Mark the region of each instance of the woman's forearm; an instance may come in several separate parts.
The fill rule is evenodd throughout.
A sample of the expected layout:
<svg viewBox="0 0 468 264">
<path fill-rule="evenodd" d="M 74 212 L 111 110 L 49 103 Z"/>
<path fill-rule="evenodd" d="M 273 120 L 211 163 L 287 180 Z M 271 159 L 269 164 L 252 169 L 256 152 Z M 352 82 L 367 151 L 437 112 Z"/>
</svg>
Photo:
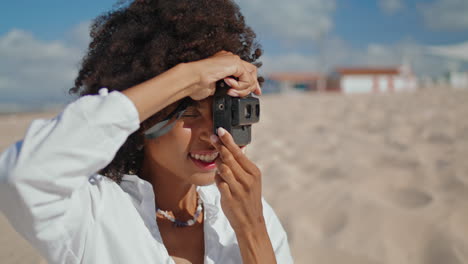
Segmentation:
<svg viewBox="0 0 468 264">
<path fill-rule="evenodd" d="M 246 229 L 236 231 L 236 235 L 241 253 L 242 259 L 244 264 L 256 264 L 265 263 L 272 264 L 277 263 L 276 259 L 270 238 L 267 232 L 267 229 L 264 223 L 253 231 Z"/>
<path fill-rule="evenodd" d="M 157 76 L 140 84 L 127 89 L 122 92 L 124 94 L 134 103 L 138 111 L 140 122 L 145 120 L 154 114 L 158 112 L 167 106 L 191 94 L 190 87 L 197 82 L 198 75 L 193 70 L 190 63 L 182 63 Z"/>
</svg>

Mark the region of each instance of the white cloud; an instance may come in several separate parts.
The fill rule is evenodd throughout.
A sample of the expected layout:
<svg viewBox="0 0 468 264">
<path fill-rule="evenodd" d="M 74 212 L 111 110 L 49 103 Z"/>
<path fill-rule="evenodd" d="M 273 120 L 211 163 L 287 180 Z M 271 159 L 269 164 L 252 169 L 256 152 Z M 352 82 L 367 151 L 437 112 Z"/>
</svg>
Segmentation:
<svg viewBox="0 0 468 264">
<path fill-rule="evenodd" d="M 468 70 L 468 63 L 441 56 L 437 56 L 428 52 L 426 46 L 407 39 L 394 44 L 388 44 L 372 43 L 361 49 L 353 48 L 345 41 L 337 37 L 324 39 L 321 48 L 317 54 L 304 55 L 297 52 L 278 55 L 270 55 L 266 53 L 261 59 L 263 63 L 262 73 L 299 71 L 304 72 L 326 72 L 341 66 L 365 66 L 374 67 L 399 66 L 403 64 L 409 64 L 416 74 L 434 76 L 440 75 L 454 68 L 455 63 L 459 69 Z"/>
<path fill-rule="evenodd" d="M 78 66 L 87 44 L 88 39 L 86 30 L 84 30 L 85 22 L 72 29 L 67 37 L 67 41 L 43 41 L 38 39 L 30 33 L 17 29 L 13 29 L 0 37 L 0 92 L 2 95 L 2 102 L 26 102 L 39 104 L 40 102 L 47 103 L 54 101 L 63 100 L 67 95 L 68 89 L 73 86 L 73 81 L 77 74 L 78 70 Z"/>
<path fill-rule="evenodd" d="M 246 23 L 251 26 L 258 35 L 267 35 L 279 39 L 287 39 L 298 43 L 302 41 L 317 40 L 330 32 L 333 27 L 333 20 L 332 15 L 336 7 L 335 0 L 292 0 L 286 3 L 281 0 L 236 0 L 241 8 L 242 13 L 246 18 Z"/>
<path fill-rule="evenodd" d="M 461 61 L 467 61 L 468 63 L 468 41 L 465 41 L 465 42 L 457 44 L 451 45 L 431 46 L 427 46 L 427 48 L 428 52 L 441 56 Z"/>
<path fill-rule="evenodd" d="M 423 16 L 425 24 L 429 27 L 436 30 L 451 30 L 449 31 L 468 30 L 468 0 L 436 0 L 431 3 L 422 4 L 418 7 Z"/>
<path fill-rule="evenodd" d="M 300 53 L 294 52 L 289 53 L 274 55 L 266 54 L 262 55 L 261 60 L 263 62 L 263 66 L 260 69 L 259 75 L 265 74 L 269 74 L 274 72 L 285 71 L 306 71 L 304 72 L 312 71 L 316 71 L 318 67 L 318 60 L 317 56 L 313 55 L 305 55 Z"/>
<path fill-rule="evenodd" d="M 348 63 L 348 65 L 379 66 L 397 66 L 403 64 L 409 64 L 417 75 L 437 76 L 443 74 L 453 68 L 454 60 L 449 58 L 438 56 L 428 53 L 425 45 L 409 40 L 404 40 L 394 44 L 386 44 L 372 43 L 362 50 L 349 51 L 352 55 L 352 63 Z M 460 63 L 460 66 L 468 69 L 468 63 Z"/>
<path fill-rule="evenodd" d="M 379 6 L 385 13 L 389 14 L 393 14 L 400 10 L 404 8 L 403 0 L 379 0 Z"/>
<path fill-rule="evenodd" d="M 89 34 L 91 23 L 91 21 L 84 21 L 77 25 L 69 31 L 66 35 L 65 40 L 66 44 L 77 48 L 82 49 L 88 46 L 88 45 L 91 40 Z"/>
</svg>

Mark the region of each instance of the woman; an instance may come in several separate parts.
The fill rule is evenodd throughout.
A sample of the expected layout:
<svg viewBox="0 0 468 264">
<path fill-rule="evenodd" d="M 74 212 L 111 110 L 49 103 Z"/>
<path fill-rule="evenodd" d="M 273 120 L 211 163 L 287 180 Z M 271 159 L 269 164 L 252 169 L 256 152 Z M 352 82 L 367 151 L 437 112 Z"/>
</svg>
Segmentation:
<svg viewBox="0 0 468 264">
<path fill-rule="evenodd" d="M 255 34 L 245 23 L 239 9 L 233 2 L 222 0 L 198 1 L 154 1 L 138 1 L 97 18 L 92 26 L 90 47 L 71 92 L 84 96 L 69 105 L 53 120 L 34 120 L 24 138 L 6 150 L 0 158 L 0 207 L 14 227 L 38 249 L 50 263 L 292 263 L 286 235 L 273 210 L 261 197 L 261 172 L 244 154 L 225 130 L 219 129 L 216 137 L 212 131 L 211 104 L 216 82 L 224 80 L 230 87 L 229 95 L 243 97 L 250 93 L 261 94 L 257 69 L 261 64 L 255 61 L 262 55 L 259 45 L 254 42 Z"/>
</svg>

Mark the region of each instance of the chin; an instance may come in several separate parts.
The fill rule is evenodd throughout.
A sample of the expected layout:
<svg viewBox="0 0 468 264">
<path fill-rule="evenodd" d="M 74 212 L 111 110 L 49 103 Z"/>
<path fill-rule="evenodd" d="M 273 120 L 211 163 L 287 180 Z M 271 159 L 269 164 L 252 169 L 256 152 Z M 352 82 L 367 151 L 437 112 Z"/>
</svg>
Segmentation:
<svg viewBox="0 0 468 264">
<path fill-rule="evenodd" d="M 214 171 L 210 173 L 199 173 L 192 175 L 192 183 L 197 186 L 206 186 L 215 183 L 215 173 Z"/>
</svg>

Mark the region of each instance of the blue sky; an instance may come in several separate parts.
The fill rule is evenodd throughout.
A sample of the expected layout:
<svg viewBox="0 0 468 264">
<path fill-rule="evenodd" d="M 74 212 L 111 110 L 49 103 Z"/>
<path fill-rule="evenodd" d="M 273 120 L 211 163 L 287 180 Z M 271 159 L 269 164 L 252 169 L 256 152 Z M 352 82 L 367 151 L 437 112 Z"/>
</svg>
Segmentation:
<svg viewBox="0 0 468 264">
<path fill-rule="evenodd" d="M 262 58 L 264 65 L 261 70 L 265 73 L 280 71 L 318 71 L 325 72 L 337 66 L 350 65 L 398 65 L 404 62 L 409 63 L 417 74 L 435 76 L 451 69 L 468 70 L 468 58 L 450 58 L 425 52 L 428 46 L 447 46 L 468 42 L 468 0 L 291 0 L 287 2 L 282 0 L 236 0 L 246 18 L 247 22 L 256 32 L 265 52 Z M 38 104 L 60 102 L 64 98 L 66 89 L 72 86 L 78 63 L 89 41 L 87 34 L 90 21 L 98 15 L 110 9 L 117 2 L 112 0 L 93 1 L 89 0 L 73 1 L 45 0 L 41 1 L 18 0 L 2 3 L 0 11 L 0 104 L 9 106 L 34 102 Z"/>
<path fill-rule="evenodd" d="M 347 40 L 356 48 L 369 42 L 392 43 L 404 38 L 411 38 L 422 43 L 438 45 L 466 41 L 468 37 L 468 27 L 463 30 L 434 30 L 426 25 L 422 16 L 417 7 L 433 2 L 428 0 L 413 1 L 406 1 L 404 7 L 394 13 L 387 14 L 379 5 L 379 1 L 365 0 L 342 0 L 336 2 L 336 7 L 332 15 L 334 22 L 334 26 L 331 32 Z M 46 0 L 42 1 L 20 0 L 3 3 L 0 12 L 0 35 L 3 35 L 13 28 L 18 28 L 32 33 L 40 40 L 53 40 L 62 38 L 72 27 L 82 22 L 91 20 L 114 5 L 116 1 L 110 0 L 93 1 L 89 0 L 73 1 Z"/>
<path fill-rule="evenodd" d="M 425 23 L 423 15 L 418 10 L 418 6 L 421 7 L 425 4 L 435 1 L 406 1 L 405 6 L 393 13 L 388 13 L 383 9 L 379 7 L 378 1 L 364 0 L 343 0 L 338 2 L 337 8 L 334 17 L 336 22 L 334 31 L 338 35 L 348 40 L 355 45 L 365 45 L 370 42 L 389 43 L 393 43 L 405 38 L 411 38 L 421 43 L 438 45 L 466 41 L 468 38 L 468 27 L 463 30 L 436 30 L 431 28 Z M 356 29 L 359 29 L 360 34 L 356 34 Z"/>
</svg>

